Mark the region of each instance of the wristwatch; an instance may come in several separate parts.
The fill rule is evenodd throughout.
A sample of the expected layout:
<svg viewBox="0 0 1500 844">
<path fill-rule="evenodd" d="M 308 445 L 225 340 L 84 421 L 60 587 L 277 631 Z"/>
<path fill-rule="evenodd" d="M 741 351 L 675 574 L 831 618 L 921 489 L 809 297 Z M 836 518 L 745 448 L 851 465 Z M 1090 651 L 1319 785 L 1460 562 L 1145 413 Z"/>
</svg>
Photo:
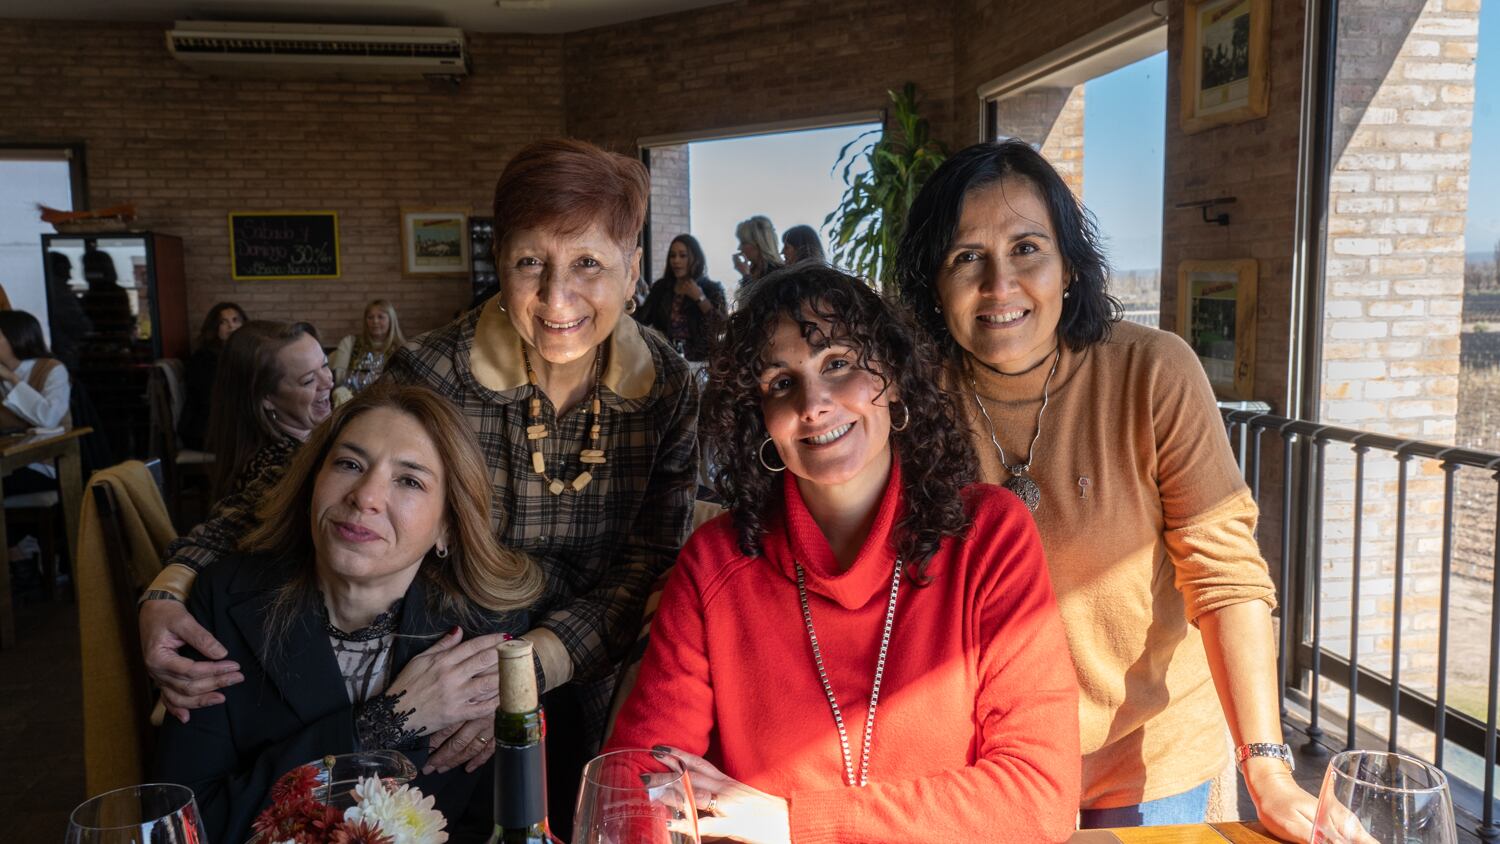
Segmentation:
<svg viewBox="0 0 1500 844">
<path fill-rule="evenodd" d="M 1261 743 L 1247 743 L 1236 748 L 1235 755 L 1236 766 L 1243 772 L 1245 762 L 1252 757 L 1269 757 L 1281 760 L 1287 767 L 1289 771 L 1295 771 L 1295 763 L 1289 745 L 1285 744 Z"/>
</svg>

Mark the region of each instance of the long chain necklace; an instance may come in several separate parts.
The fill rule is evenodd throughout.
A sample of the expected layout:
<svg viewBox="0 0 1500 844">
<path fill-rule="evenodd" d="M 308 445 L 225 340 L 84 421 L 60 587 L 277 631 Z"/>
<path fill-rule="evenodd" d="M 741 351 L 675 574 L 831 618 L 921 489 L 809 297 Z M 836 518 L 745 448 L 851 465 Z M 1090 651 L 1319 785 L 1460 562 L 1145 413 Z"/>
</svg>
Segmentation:
<svg viewBox="0 0 1500 844">
<path fill-rule="evenodd" d="M 825 667 L 811 614 L 805 581 L 805 572 L 800 563 L 794 563 L 802 612 L 818 674 L 833 715 L 839 736 L 847 785 L 862 787 L 866 785 L 876 712 L 892 630 L 903 564 L 897 557 L 876 669 L 869 701 L 869 709 L 864 730 L 858 781 L 855 779 L 848 739 L 844 720 Z"/>
<path fill-rule="evenodd" d="M 532 392 L 529 403 L 527 435 L 532 444 L 532 469 L 548 482 L 548 491 L 557 496 L 570 487 L 574 492 L 581 492 L 592 480 L 592 473 L 586 469 L 566 485 L 561 479 L 548 477 L 541 443 L 549 434 L 547 427 L 541 421 L 541 408 L 540 389 L 523 341 L 521 350 L 526 373 Z M 596 350 L 594 365 L 594 377 L 588 422 L 589 446 L 581 450 L 579 459 L 582 464 L 594 465 L 607 463 L 604 452 L 600 446 L 601 436 L 600 415 L 601 411 L 600 386 L 602 371 L 602 348 Z"/>
<path fill-rule="evenodd" d="M 1010 476 L 1002 485 L 1017 495 L 1033 514 L 1038 509 L 1041 502 L 1040 488 L 1029 474 L 1043 426 L 1043 416 L 1049 402 L 1049 386 L 1060 361 L 1061 349 L 1060 343 L 1043 386 L 1042 403 L 1037 414 L 1036 429 L 1023 462 L 1010 464 L 1003 448 L 998 441 L 995 426 L 977 391 L 977 385 L 971 370 L 969 377 L 976 404 L 987 422 L 992 443 L 997 450 L 1002 464 Z"/>
</svg>

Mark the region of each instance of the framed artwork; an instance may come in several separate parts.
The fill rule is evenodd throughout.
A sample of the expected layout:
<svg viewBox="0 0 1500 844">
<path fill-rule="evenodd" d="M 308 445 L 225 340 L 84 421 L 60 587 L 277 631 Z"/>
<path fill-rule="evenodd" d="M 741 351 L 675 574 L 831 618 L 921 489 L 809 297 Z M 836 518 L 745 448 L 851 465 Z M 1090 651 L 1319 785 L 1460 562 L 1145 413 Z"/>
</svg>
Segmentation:
<svg viewBox="0 0 1500 844">
<path fill-rule="evenodd" d="M 467 277 L 470 272 L 468 209 L 440 207 L 403 207 L 401 213 L 402 274 L 409 276 L 444 276 Z"/>
<path fill-rule="evenodd" d="M 1267 116 L 1269 103 L 1269 64 L 1270 0 L 1186 0 L 1180 80 L 1181 122 L 1184 133 L 1193 133 L 1221 125 L 1243 122 Z"/>
<path fill-rule="evenodd" d="M 1252 259 L 1219 261 L 1184 261 L 1179 267 L 1177 331 L 1193 348 L 1217 395 L 1225 399 L 1248 400 L 1252 398 L 1255 359 L 1257 262 Z"/>
</svg>

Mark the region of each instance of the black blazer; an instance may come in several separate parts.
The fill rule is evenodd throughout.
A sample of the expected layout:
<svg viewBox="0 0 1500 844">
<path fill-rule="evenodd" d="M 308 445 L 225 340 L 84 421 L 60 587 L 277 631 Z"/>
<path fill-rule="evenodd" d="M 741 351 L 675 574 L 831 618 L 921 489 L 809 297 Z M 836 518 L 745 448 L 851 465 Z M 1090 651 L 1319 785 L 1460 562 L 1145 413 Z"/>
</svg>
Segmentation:
<svg viewBox="0 0 1500 844">
<path fill-rule="evenodd" d="M 690 333 L 684 347 L 684 357 L 690 361 L 705 361 L 728 315 L 725 290 L 721 284 L 704 277 L 696 282 L 713 307 L 709 314 L 704 314 L 696 303 L 690 303 L 689 318 Z M 670 340 L 671 310 L 675 294 L 675 279 L 662 277 L 653 284 L 644 303 L 634 316 L 643 324 L 659 331 Z"/>
<path fill-rule="evenodd" d="M 273 661 L 267 654 L 266 611 L 277 589 L 291 578 L 290 567 L 262 556 L 232 555 L 201 571 L 187 606 L 228 651 L 227 659 L 237 661 L 246 680 L 222 690 L 226 703 L 194 711 L 187 725 L 168 716 L 159 735 L 155 780 L 185 784 L 194 790 L 210 842 L 247 841 L 254 818 L 269 802 L 269 788 L 285 771 L 327 755 L 360 751 L 353 723 L 353 710 L 327 636 L 315 614 L 295 619 Z M 492 768 L 488 765 L 469 775 L 460 766 L 445 773 L 419 776 L 413 783 L 446 815 L 451 842 L 486 841 L 492 826 Z M 434 617 L 426 604 L 425 579 L 419 575 L 407 592 L 392 656 L 392 676 L 454 626 L 454 621 Z M 520 634 L 526 630 L 524 613 L 500 615 L 494 629 Z M 428 755 L 424 741 L 420 751 L 404 751 L 419 771 Z"/>
</svg>

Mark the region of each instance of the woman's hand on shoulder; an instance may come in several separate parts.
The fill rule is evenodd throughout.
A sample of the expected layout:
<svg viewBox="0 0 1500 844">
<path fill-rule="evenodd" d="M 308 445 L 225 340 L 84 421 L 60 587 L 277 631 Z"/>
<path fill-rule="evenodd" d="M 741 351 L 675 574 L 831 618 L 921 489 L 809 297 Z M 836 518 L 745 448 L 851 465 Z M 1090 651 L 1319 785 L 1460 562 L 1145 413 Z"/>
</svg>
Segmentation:
<svg viewBox="0 0 1500 844">
<path fill-rule="evenodd" d="M 497 647 L 506 634 L 495 633 L 464 640 L 462 631 L 455 628 L 422 653 L 411 659 L 384 693 L 398 699 L 397 709 L 411 712 L 404 726 L 406 730 L 421 736 L 441 731 L 451 726 L 493 714 L 498 694 Z"/>
<path fill-rule="evenodd" d="M 698 828 L 701 838 L 737 841 L 746 844 L 791 844 L 789 807 L 788 800 L 755 789 L 728 776 L 707 760 L 677 748 L 658 746 L 651 751 L 660 757 L 670 756 L 681 762 L 689 775 L 699 813 Z"/>
<path fill-rule="evenodd" d="M 165 599 L 147 599 L 139 607 L 138 620 L 144 661 L 148 673 L 161 689 L 163 702 L 170 713 L 184 724 L 190 720 L 190 710 L 224 703 L 225 697 L 216 690 L 244 681 L 238 663 L 224 659 L 228 651 L 194 617 L 180 601 Z M 181 655 L 178 649 L 188 645 L 205 656 L 219 661 L 196 661 Z"/>
</svg>

